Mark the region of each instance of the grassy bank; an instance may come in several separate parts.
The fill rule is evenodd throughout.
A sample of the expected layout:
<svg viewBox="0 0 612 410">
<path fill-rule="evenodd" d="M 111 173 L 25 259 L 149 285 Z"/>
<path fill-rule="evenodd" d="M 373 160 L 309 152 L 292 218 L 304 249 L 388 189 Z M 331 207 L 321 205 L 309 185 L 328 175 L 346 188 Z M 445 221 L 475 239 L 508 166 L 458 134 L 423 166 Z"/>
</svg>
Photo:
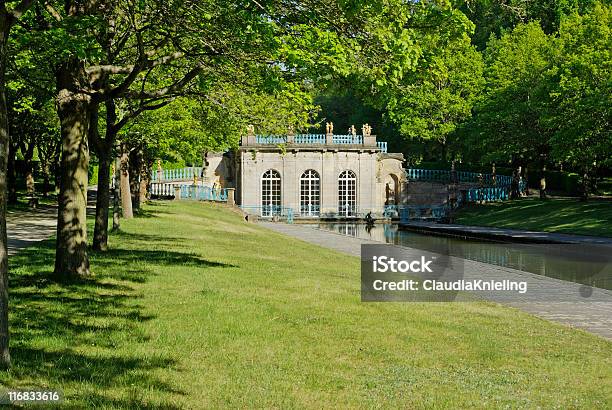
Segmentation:
<svg viewBox="0 0 612 410">
<path fill-rule="evenodd" d="M 93 280 L 71 285 L 60 285 L 49 281 L 53 258 L 52 242 L 28 249 L 12 260 L 11 298 L 13 370 L 0 374 L 1 383 L 13 387 L 44 387 L 64 389 L 70 407 L 122 408 L 291 407 L 492 407 L 540 407 L 609 408 L 612 403 L 612 343 L 591 335 L 538 319 L 515 310 L 486 303 L 360 303 L 359 298 L 359 260 L 269 232 L 261 227 L 244 223 L 238 215 L 220 207 L 195 203 L 170 203 L 149 205 L 144 216 L 124 223 L 122 233 L 111 236 L 112 251 L 92 255 Z"/>
<path fill-rule="evenodd" d="M 458 214 L 455 222 L 459 224 L 481 226 L 492 226 L 501 228 L 520 229 L 587 235 L 604 236 L 612 237 L 612 201 L 601 201 L 593 200 L 584 202 L 574 199 L 551 199 L 543 201 L 534 198 L 480 205 L 472 205 L 461 210 Z"/>
</svg>

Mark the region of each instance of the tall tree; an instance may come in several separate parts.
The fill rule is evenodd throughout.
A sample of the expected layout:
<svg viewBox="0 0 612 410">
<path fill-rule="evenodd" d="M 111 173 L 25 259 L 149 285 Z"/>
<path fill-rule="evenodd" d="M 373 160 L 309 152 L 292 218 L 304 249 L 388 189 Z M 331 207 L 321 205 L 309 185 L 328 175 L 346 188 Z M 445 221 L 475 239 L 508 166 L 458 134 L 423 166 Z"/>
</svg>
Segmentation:
<svg viewBox="0 0 612 410">
<path fill-rule="evenodd" d="M 568 164 L 582 175 L 583 197 L 587 198 L 590 188 L 590 181 L 598 169 L 612 166 L 612 64 L 610 58 L 612 50 L 612 7 L 597 3 L 591 12 L 580 15 L 576 13 L 565 19 L 561 24 L 558 36 L 553 39 L 555 52 L 553 61 L 554 67 L 549 73 L 551 87 L 552 105 L 545 120 L 554 131 L 551 141 L 551 154 L 555 160 Z"/>
<path fill-rule="evenodd" d="M 501 38 L 490 40 L 485 55 L 485 75 L 486 87 L 482 97 L 476 106 L 473 118 L 464 125 L 460 133 L 462 150 L 470 155 L 483 161 L 523 163 L 541 160 L 543 166 L 550 151 L 549 141 L 552 131 L 542 118 L 549 106 L 547 74 L 551 64 L 551 48 L 550 39 L 543 31 L 539 24 L 535 23 L 520 24 L 511 32 L 506 33 Z"/>
<path fill-rule="evenodd" d="M 464 35 L 449 42 L 437 36 L 427 39 L 426 51 L 414 73 L 406 76 L 392 93 L 387 102 L 388 117 L 397 125 L 402 136 L 412 143 L 416 141 L 429 142 L 432 148 L 439 147 L 442 159 L 446 160 L 448 139 L 460 124 L 470 118 L 473 107 L 483 88 L 483 64 L 481 56 L 470 43 L 469 37 Z"/>
<path fill-rule="evenodd" d="M 9 156 L 9 123 L 7 109 L 6 86 L 5 78 L 8 55 L 8 42 L 11 29 L 14 25 L 33 4 L 35 0 L 22 0 L 12 9 L 8 9 L 5 1 L 0 1 L 0 367 L 10 367 L 8 316 L 8 255 L 6 221 L 7 195 L 7 160 Z"/>
</svg>

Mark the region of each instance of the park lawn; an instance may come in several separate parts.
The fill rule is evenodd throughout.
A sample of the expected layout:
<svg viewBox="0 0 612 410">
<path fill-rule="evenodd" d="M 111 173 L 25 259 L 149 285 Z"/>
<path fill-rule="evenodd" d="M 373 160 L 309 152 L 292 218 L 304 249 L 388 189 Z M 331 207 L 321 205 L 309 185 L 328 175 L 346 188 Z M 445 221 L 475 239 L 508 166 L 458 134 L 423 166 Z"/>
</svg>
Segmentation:
<svg viewBox="0 0 612 410">
<path fill-rule="evenodd" d="M 604 408 L 612 407 L 612 342 L 531 316 L 516 310 L 489 303 L 360 303 L 359 259 L 276 234 L 256 225 L 244 223 L 241 216 L 221 206 L 186 202 L 148 204 L 142 216 L 122 223 L 123 232 L 111 235 L 111 251 L 90 256 L 95 277 L 79 283 L 57 284 L 49 280 L 53 259 L 53 245 L 50 241 L 12 257 L 11 298 L 12 353 L 14 368 L 0 375 L 3 386 L 63 389 L 68 407 L 122 408 L 295 407 L 317 408 L 330 407 L 455 408 L 459 407 Z"/>
<path fill-rule="evenodd" d="M 496 202 L 479 205 L 471 205 L 459 211 L 454 222 L 465 225 L 482 226 L 491 226 L 500 228 L 521 229 L 551 232 L 612 237 L 612 201 L 598 200 L 591 200 L 584 202 L 574 199 L 554 199 L 542 200 L 534 198 L 527 198 L 518 200 L 502 202 Z"/>
</svg>

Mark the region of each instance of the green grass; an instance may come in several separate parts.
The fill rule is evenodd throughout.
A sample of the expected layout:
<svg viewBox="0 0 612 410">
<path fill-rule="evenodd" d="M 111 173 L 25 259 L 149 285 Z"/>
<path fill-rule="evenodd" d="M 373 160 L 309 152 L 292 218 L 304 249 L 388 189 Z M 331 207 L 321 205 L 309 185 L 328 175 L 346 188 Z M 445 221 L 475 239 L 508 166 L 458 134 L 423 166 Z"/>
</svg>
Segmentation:
<svg viewBox="0 0 612 410">
<path fill-rule="evenodd" d="M 50 281 L 54 249 L 51 242 L 24 251 L 12 260 L 11 292 L 12 350 L 14 366 L 8 373 L 0 373 L 0 382 L 9 387 L 45 387 L 65 390 L 67 407 L 123 408 L 328 407 L 454 408 L 477 407 L 611 408 L 612 404 L 612 343 L 592 335 L 533 317 L 520 311 L 488 303 L 360 303 L 359 260 L 267 231 L 259 226 L 244 223 L 239 215 L 219 206 L 176 202 L 149 205 L 141 217 L 122 223 L 123 232 L 110 237 L 112 250 L 90 257 L 95 278 L 81 283 L 60 284 Z"/>
<path fill-rule="evenodd" d="M 479 226 L 492 226 L 501 228 L 522 229 L 573 234 L 603 236 L 612 237 L 612 201 L 605 201 L 592 200 L 584 202 L 574 199 L 557 199 L 541 200 L 533 198 L 503 202 L 469 206 L 463 209 L 458 213 L 455 222 L 459 224 Z"/>
</svg>

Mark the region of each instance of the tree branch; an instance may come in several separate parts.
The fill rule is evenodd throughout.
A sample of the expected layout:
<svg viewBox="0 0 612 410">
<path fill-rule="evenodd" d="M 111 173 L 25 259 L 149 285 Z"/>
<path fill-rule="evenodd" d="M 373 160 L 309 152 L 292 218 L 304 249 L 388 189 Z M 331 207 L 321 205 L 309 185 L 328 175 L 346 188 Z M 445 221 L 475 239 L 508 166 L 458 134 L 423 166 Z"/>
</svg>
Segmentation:
<svg viewBox="0 0 612 410">
<path fill-rule="evenodd" d="M 172 95 L 180 91 L 202 72 L 203 68 L 203 64 L 199 64 L 190 70 L 183 78 L 168 86 L 154 91 L 148 91 L 132 92 L 126 91 L 122 93 L 117 93 L 113 96 L 119 97 L 119 96 L 132 99 L 153 99 Z M 118 90 L 116 89 L 112 91 Z"/>
<path fill-rule="evenodd" d="M 156 104 L 150 105 L 142 105 L 135 110 L 129 113 L 122 118 L 119 122 L 114 125 L 117 132 L 124 127 L 128 122 L 142 113 L 146 111 L 156 110 L 165 106 L 175 100 L 175 96 L 166 100 Z"/>
<path fill-rule="evenodd" d="M 48 13 L 58 22 L 62 21 L 64 19 L 63 18 L 59 12 L 47 1 L 46 1 L 44 5 Z"/>
</svg>

